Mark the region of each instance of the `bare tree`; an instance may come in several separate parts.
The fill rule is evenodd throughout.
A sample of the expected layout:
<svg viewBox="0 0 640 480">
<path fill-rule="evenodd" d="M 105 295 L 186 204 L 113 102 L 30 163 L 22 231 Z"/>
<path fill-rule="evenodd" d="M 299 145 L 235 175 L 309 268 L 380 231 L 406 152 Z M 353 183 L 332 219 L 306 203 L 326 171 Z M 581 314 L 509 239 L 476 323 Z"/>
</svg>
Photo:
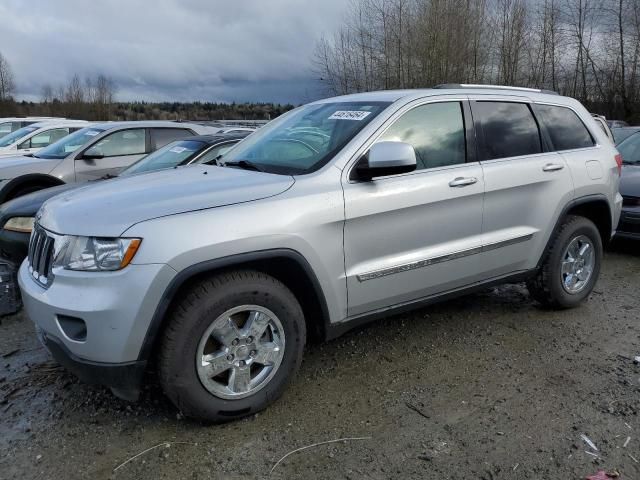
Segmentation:
<svg viewBox="0 0 640 480">
<path fill-rule="evenodd" d="M 9 64 L 5 57 L 0 53 L 0 102 L 2 102 L 10 100 L 15 89 L 15 85 L 14 80 L 13 73 Z"/>
</svg>

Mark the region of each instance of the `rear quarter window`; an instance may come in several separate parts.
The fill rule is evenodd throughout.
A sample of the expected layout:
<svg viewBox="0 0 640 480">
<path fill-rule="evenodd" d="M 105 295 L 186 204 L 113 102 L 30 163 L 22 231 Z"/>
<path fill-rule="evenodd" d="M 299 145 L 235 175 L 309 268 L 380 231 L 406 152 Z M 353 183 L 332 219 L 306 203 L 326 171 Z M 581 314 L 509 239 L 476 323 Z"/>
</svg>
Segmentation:
<svg viewBox="0 0 640 480">
<path fill-rule="evenodd" d="M 595 142 L 590 132 L 575 112 L 569 108 L 559 106 L 543 105 L 537 104 L 535 107 L 536 113 L 544 124 L 554 148 L 557 151 L 594 147 Z"/>
</svg>

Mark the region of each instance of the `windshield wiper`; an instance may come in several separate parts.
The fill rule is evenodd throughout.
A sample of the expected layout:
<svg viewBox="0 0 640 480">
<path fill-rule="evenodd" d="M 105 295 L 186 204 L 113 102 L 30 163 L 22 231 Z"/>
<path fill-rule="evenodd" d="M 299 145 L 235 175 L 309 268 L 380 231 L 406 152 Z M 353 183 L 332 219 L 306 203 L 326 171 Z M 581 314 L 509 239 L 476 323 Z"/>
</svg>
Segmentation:
<svg viewBox="0 0 640 480">
<path fill-rule="evenodd" d="M 246 170 L 252 170 L 256 171 L 263 172 L 263 169 L 254 163 L 247 160 L 239 160 L 237 161 L 230 161 L 222 163 L 221 166 L 232 167 L 239 167 Z"/>
</svg>

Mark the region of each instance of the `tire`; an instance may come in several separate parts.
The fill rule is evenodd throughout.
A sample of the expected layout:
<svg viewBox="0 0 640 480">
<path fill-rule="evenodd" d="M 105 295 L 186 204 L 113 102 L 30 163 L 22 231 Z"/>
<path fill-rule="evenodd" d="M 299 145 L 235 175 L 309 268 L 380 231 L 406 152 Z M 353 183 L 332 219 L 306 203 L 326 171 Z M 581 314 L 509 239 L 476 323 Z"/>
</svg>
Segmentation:
<svg viewBox="0 0 640 480">
<path fill-rule="evenodd" d="M 599 232 L 594 223 L 585 217 L 569 215 L 555 233 L 550 245 L 543 258 L 542 264 L 535 276 L 527 282 L 527 287 L 532 297 L 545 307 L 559 309 L 573 308 L 588 298 L 596 283 L 600 270 L 603 253 L 602 240 Z M 593 263 L 590 275 L 585 274 L 585 270 L 576 270 L 579 274 L 569 273 L 573 265 L 581 266 L 567 259 L 573 258 L 568 248 L 575 252 L 585 248 L 585 258 L 591 248 Z M 578 255 L 573 255 L 577 259 L 585 261 Z M 563 272 L 563 263 L 566 263 L 566 270 Z M 584 264 L 590 264 L 592 260 L 587 260 Z M 590 247 L 584 247 L 588 243 Z M 576 282 L 572 288 L 572 282 Z"/>
<path fill-rule="evenodd" d="M 306 328 L 302 310 L 296 298 L 284 284 L 272 277 L 258 271 L 242 270 L 217 275 L 193 285 L 172 311 L 162 336 L 158 356 L 159 379 L 165 393 L 181 412 L 188 417 L 218 423 L 225 422 L 253 414 L 265 408 L 281 396 L 290 380 L 294 377 L 301 363 L 306 337 Z M 264 334 L 256 333 L 256 338 L 244 334 L 251 331 L 258 332 L 266 324 Z M 226 368 L 230 368 L 216 376 L 211 373 Z M 209 364 L 202 355 L 207 355 L 212 359 Z M 253 328 L 248 331 L 251 318 Z M 229 317 L 235 326 L 230 326 Z"/>
</svg>

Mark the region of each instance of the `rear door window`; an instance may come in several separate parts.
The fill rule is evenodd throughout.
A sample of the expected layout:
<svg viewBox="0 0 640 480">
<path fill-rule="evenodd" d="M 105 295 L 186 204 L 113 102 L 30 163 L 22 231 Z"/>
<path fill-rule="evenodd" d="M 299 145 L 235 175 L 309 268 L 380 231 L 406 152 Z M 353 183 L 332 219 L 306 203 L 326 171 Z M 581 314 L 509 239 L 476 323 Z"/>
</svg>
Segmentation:
<svg viewBox="0 0 640 480">
<path fill-rule="evenodd" d="M 510 102 L 478 101 L 473 103 L 473 114 L 479 121 L 483 134 L 483 148 L 481 148 L 481 160 L 488 160 L 538 154 L 542 152 L 542 145 L 540 133 L 537 123 L 528 105 L 524 103 Z"/>
<path fill-rule="evenodd" d="M 156 150 L 176 140 L 195 135 L 190 130 L 183 128 L 151 128 L 151 140 L 152 150 Z"/>
<path fill-rule="evenodd" d="M 554 148 L 557 151 L 567 150 L 592 147 L 595 143 L 587 128 L 574 111 L 568 108 L 564 107 L 548 105 L 535 105 L 536 113 L 542 121 L 548 133 Z"/>
</svg>

